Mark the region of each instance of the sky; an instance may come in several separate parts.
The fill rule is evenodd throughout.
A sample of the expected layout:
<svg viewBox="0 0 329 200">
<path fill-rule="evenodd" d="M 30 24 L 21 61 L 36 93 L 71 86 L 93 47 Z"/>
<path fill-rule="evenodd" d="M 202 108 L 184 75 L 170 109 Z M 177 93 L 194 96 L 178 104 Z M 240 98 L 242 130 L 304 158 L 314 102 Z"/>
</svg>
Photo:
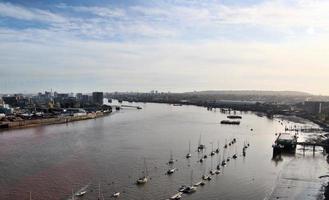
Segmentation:
<svg viewBox="0 0 329 200">
<path fill-rule="evenodd" d="M 177 92 L 207 90 L 292 90 L 309 92 L 315 94 L 328 95 L 329 59 L 329 1 L 313 0 L 191 0 L 75 0 L 68 1 L 52 0 L 30 0 L 4 1 L 0 0 L 0 93 L 31 92 L 50 90 L 64 92 L 119 91 L 128 91 L 147 92 L 152 90 Z"/>
</svg>

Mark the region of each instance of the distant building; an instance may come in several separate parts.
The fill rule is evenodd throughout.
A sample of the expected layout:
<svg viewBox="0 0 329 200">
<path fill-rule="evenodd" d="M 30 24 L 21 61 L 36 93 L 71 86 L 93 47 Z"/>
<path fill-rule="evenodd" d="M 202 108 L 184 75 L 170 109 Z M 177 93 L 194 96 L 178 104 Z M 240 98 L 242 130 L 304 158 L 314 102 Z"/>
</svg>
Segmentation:
<svg viewBox="0 0 329 200">
<path fill-rule="evenodd" d="M 17 107 L 18 105 L 18 97 L 16 96 L 6 96 L 2 97 L 2 98 L 5 103 L 6 104 L 7 104 L 13 107 Z"/>
<path fill-rule="evenodd" d="M 103 94 L 103 92 L 93 92 L 92 95 L 92 102 L 96 104 L 103 105 L 103 97 L 104 99 Z"/>
<path fill-rule="evenodd" d="M 76 97 L 78 100 L 82 100 L 83 93 L 82 95 L 82 93 L 78 93 L 77 92 Z"/>
<path fill-rule="evenodd" d="M 309 113 L 312 114 L 320 114 L 325 112 L 329 112 L 329 102 L 321 101 L 305 101 L 304 104 L 304 110 Z"/>
</svg>

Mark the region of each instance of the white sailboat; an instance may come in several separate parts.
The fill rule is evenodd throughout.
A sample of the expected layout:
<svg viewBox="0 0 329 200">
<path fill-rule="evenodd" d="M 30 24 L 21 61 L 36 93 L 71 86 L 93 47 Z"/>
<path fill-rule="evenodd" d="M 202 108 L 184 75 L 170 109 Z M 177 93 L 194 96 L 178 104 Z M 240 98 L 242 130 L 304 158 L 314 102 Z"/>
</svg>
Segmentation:
<svg viewBox="0 0 329 200">
<path fill-rule="evenodd" d="M 87 193 L 87 189 L 89 186 L 89 184 L 86 185 L 77 192 L 75 193 L 75 197 L 76 196 L 80 197 L 85 195 Z"/>
<path fill-rule="evenodd" d="M 215 152 L 213 148 L 213 142 L 211 142 L 212 148 L 212 152 L 211 150 L 210 156 L 214 156 L 215 154 Z"/>
<path fill-rule="evenodd" d="M 186 156 L 187 160 L 188 159 L 192 156 L 191 153 L 190 145 L 191 147 L 191 142 L 189 140 L 189 151 Z"/>
<path fill-rule="evenodd" d="M 142 185 L 148 182 L 148 173 L 146 164 L 146 160 L 144 157 L 144 170 L 142 171 L 142 175 L 141 177 L 137 179 L 136 183 L 139 185 Z"/>
<path fill-rule="evenodd" d="M 167 175 L 170 175 L 174 173 L 177 169 L 175 168 L 171 168 L 167 170 Z"/>
<path fill-rule="evenodd" d="M 112 197 L 116 198 L 120 196 L 120 192 L 116 191 L 116 189 L 114 184 L 113 182 L 113 187 L 115 192 L 112 194 Z"/>
</svg>

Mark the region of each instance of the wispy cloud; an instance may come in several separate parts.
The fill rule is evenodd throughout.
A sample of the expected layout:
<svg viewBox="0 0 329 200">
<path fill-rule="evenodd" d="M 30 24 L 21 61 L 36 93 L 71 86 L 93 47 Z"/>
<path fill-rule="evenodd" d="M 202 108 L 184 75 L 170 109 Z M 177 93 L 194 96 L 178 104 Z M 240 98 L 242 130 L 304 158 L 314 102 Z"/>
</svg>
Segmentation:
<svg viewBox="0 0 329 200">
<path fill-rule="evenodd" d="M 9 3 L 0 3 L 0 16 L 5 17 L 9 17 L 22 20 L 26 20 L 44 22 L 48 22 L 59 23 L 66 22 L 66 19 L 63 17 L 46 10 L 44 10 L 33 8 L 28 8 L 16 5 Z"/>
</svg>

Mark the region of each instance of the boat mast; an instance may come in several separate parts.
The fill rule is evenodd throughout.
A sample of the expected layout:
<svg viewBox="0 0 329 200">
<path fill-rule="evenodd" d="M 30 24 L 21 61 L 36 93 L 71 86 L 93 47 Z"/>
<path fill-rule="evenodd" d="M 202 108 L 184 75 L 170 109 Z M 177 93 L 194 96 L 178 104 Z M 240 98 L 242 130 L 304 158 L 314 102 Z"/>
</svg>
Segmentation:
<svg viewBox="0 0 329 200">
<path fill-rule="evenodd" d="M 144 156 L 144 167 L 145 173 L 145 177 L 148 177 L 148 171 L 146 162 L 146 158 Z"/>
<path fill-rule="evenodd" d="M 99 181 L 99 183 L 98 187 L 99 185 L 98 190 L 98 200 L 101 200 L 101 185 Z"/>
<path fill-rule="evenodd" d="M 73 189 L 72 190 L 72 200 L 74 200 L 75 199 Z"/>
<path fill-rule="evenodd" d="M 190 147 L 191 145 L 191 141 L 189 139 L 189 152 L 188 152 L 190 155 L 191 151 Z"/>
</svg>

